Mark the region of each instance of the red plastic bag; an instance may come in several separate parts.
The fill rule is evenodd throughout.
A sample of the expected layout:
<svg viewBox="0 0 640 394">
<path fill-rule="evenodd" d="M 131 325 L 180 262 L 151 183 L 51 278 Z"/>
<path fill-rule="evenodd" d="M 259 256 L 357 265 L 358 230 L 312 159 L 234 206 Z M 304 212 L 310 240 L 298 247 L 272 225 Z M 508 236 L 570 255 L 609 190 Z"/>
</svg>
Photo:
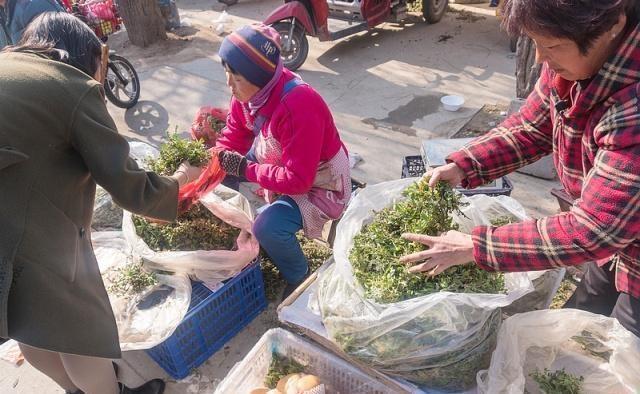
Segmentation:
<svg viewBox="0 0 640 394">
<path fill-rule="evenodd" d="M 192 124 L 190 132 L 193 139 L 198 140 L 203 140 L 207 148 L 213 148 L 217 140 L 226 124 L 226 120 L 228 111 L 223 109 L 212 107 L 202 107 L 198 112 L 194 121 Z"/>
<path fill-rule="evenodd" d="M 107 21 L 111 20 L 116 19 L 114 12 L 114 5 L 112 0 L 103 0 L 105 1 L 93 2 L 86 2 L 87 7 L 92 17 L 99 21 Z"/>
<path fill-rule="evenodd" d="M 199 178 L 195 181 L 182 186 L 179 190 L 178 199 L 178 213 L 186 212 L 194 203 L 198 201 L 201 196 L 212 190 L 220 184 L 226 176 L 226 174 L 220 165 L 218 157 L 219 150 L 215 148 L 211 148 L 209 151 L 211 158 L 210 162 L 203 170 Z"/>
</svg>

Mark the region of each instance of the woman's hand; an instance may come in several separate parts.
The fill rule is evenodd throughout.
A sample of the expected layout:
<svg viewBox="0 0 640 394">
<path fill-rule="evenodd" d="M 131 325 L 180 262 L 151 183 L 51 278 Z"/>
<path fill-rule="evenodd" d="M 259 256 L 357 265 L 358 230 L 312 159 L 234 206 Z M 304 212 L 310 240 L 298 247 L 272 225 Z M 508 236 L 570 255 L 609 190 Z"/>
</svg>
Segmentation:
<svg viewBox="0 0 640 394">
<path fill-rule="evenodd" d="M 202 168 L 190 165 L 187 161 L 183 161 L 179 166 L 172 176 L 178 183 L 180 188 L 186 184 L 194 181 L 198 179 L 202 172 Z"/>
<path fill-rule="evenodd" d="M 423 262 L 412 266 L 409 270 L 412 273 L 425 272 L 432 276 L 438 275 L 448 268 L 473 262 L 474 258 L 473 253 L 473 242 L 471 236 L 457 231 L 449 231 L 443 235 L 435 237 L 424 235 L 408 233 L 403 234 L 402 237 L 407 240 L 421 243 L 429 247 L 429 249 L 401 257 L 400 262 L 411 264 Z"/>
<path fill-rule="evenodd" d="M 439 181 L 444 181 L 449 183 L 453 187 L 458 186 L 466 177 L 464 172 L 456 163 L 450 163 L 445 165 L 430 169 L 423 176 L 424 179 L 428 179 L 430 187 L 434 188 Z"/>
<path fill-rule="evenodd" d="M 232 151 L 226 150 L 221 150 L 218 154 L 219 161 L 222 168 L 227 174 L 232 175 L 238 177 L 244 177 L 247 165 L 247 161 L 246 157 L 238 153 Z"/>
</svg>

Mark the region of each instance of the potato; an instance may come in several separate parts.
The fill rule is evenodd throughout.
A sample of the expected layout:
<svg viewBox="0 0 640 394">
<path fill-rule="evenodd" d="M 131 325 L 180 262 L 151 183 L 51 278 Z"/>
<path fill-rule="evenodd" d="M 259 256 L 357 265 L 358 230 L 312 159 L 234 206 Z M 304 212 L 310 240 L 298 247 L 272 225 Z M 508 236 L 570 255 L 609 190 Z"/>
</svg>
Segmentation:
<svg viewBox="0 0 640 394">
<path fill-rule="evenodd" d="M 296 388 L 298 392 L 303 392 L 309 390 L 310 390 L 321 384 L 320 380 L 317 376 L 313 375 L 307 375 L 297 380 L 296 387 Z"/>
<path fill-rule="evenodd" d="M 270 390 L 269 388 L 255 388 L 257 389 L 253 389 L 249 394 L 268 394 Z M 273 394 L 275 394 L 274 392 Z"/>
<path fill-rule="evenodd" d="M 295 374 L 290 374 L 285 376 L 278 381 L 276 388 L 278 390 L 282 393 L 285 394 L 287 391 L 288 383 L 290 379 L 295 378 L 296 382 L 303 374 L 297 373 L 293 373 Z"/>
</svg>

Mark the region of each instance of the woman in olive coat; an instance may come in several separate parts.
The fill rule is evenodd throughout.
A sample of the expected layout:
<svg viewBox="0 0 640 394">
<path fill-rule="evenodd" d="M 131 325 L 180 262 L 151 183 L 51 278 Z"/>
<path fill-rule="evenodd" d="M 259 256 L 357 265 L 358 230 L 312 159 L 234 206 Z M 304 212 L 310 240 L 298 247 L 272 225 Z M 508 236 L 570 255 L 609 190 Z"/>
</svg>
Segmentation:
<svg viewBox="0 0 640 394">
<path fill-rule="evenodd" d="M 102 89 L 101 42 L 89 28 L 73 16 L 62 13 L 44 13 L 30 24 L 17 47 L 7 47 L 0 55 L 0 335 L 18 341 L 28 362 L 53 379 L 68 392 L 105 393 L 113 394 L 117 392 L 162 393 L 164 383 L 155 379 L 136 391 L 118 385 L 110 359 L 121 357 L 117 328 L 92 248 L 90 230 L 96 183 L 108 191 L 116 202 L 125 209 L 144 216 L 170 221 L 176 218 L 178 187 L 198 177 L 200 169 L 184 163 L 172 177 L 164 177 L 140 169 L 129 156 L 129 144 L 119 135 L 106 107 Z"/>
</svg>

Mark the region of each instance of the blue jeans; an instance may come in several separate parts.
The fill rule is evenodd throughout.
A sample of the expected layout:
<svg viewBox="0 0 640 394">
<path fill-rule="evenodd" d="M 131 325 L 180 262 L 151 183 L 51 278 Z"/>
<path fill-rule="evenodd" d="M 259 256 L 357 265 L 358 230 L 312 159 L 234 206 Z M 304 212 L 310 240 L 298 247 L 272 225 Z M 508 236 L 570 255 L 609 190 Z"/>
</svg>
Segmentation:
<svg viewBox="0 0 640 394">
<path fill-rule="evenodd" d="M 303 227 L 302 215 L 295 201 L 288 196 L 282 196 L 258 215 L 253 226 L 253 232 L 262 247 L 267 253 L 288 283 L 293 284 L 301 283 L 308 271 L 308 262 L 296 237 L 296 233 Z"/>
</svg>

